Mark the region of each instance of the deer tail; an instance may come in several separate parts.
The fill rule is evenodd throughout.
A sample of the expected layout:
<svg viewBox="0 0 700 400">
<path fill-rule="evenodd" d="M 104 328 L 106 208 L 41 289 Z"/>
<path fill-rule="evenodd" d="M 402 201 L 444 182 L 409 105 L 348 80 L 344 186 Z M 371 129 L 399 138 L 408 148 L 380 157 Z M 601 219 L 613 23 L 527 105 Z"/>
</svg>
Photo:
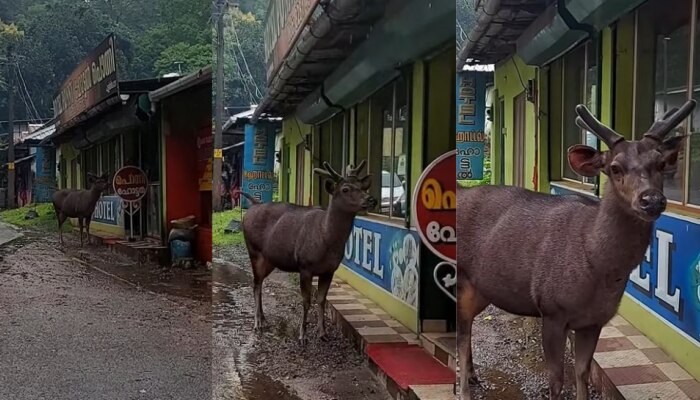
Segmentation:
<svg viewBox="0 0 700 400">
<path fill-rule="evenodd" d="M 253 204 L 255 205 L 260 204 L 262 204 L 259 200 L 250 195 L 246 193 L 241 190 L 237 190 L 233 192 L 239 194 L 240 194 Z"/>
</svg>

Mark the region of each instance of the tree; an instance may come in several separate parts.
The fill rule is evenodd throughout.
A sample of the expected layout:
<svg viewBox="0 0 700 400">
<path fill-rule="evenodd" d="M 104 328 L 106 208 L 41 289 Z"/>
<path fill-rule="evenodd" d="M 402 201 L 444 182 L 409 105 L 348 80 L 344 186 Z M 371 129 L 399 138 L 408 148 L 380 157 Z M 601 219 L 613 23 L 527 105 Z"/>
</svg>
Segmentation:
<svg viewBox="0 0 700 400">
<path fill-rule="evenodd" d="M 264 29 L 263 21 L 255 14 L 234 9 L 231 13 L 230 18 L 225 28 L 225 52 L 226 56 L 225 71 L 225 88 L 226 94 L 225 98 L 226 104 L 234 106 L 244 106 L 258 103 L 264 95 L 266 90 L 266 71 L 264 59 L 263 35 Z"/>
</svg>

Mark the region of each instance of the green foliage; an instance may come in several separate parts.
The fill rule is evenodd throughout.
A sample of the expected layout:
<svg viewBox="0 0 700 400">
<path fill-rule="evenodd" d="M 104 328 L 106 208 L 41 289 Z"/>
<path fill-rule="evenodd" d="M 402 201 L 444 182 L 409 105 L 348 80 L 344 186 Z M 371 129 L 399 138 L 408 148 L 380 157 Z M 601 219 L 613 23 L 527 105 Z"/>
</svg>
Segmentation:
<svg viewBox="0 0 700 400">
<path fill-rule="evenodd" d="M 130 0 L 13 0 L 8 3 L 0 0 L 0 18 L 15 25 L 17 29 L 24 32 L 24 37 L 14 50 L 28 90 L 42 118 L 52 116 L 52 100 L 60 85 L 80 61 L 110 33 L 115 33 L 117 40 L 117 60 L 120 79 L 140 79 L 154 77 L 163 71 L 172 72 L 177 71 L 177 65 L 165 65 L 174 60 L 183 63 L 183 73 L 191 72 L 211 62 L 211 2 L 207 0 L 154 0 L 150 1 Z M 27 119 L 26 108 L 20 96 L 16 96 L 15 119 Z M 0 96 L 0 116 L 7 113 L 5 96 Z M 5 68 L 0 74 L 0 79 L 7 73 Z M 205 58 L 205 46 L 209 54 Z M 3 40 L 0 33 L 0 46 Z"/>
<path fill-rule="evenodd" d="M 224 44 L 225 104 L 236 106 L 247 106 L 251 104 L 257 104 L 265 93 L 266 87 L 266 71 L 264 59 L 264 51 L 263 40 L 264 24 L 263 15 L 250 12 L 243 12 L 243 5 L 240 10 L 232 9 L 224 29 Z M 249 1 L 249 9 L 261 13 L 263 1 Z"/>
<path fill-rule="evenodd" d="M 58 227 L 55 212 L 52 204 L 48 203 L 41 203 L 39 204 L 34 204 L 19 208 L 0 212 L 0 221 L 17 226 L 44 231 L 49 231 L 58 232 Z M 39 217 L 32 219 L 25 219 L 26 213 L 31 210 L 35 210 Z M 63 231 L 71 231 L 71 225 L 67 223 L 63 225 Z"/>
<path fill-rule="evenodd" d="M 243 236 L 242 232 L 230 233 L 225 233 L 224 230 L 232 219 L 235 219 L 241 222 L 242 216 L 242 212 L 241 208 L 234 208 L 236 209 L 219 212 L 214 212 L 212 216 L 212 242 L 213 246 L 225 246 L 235 244 L 243 244 Z"/>
<path fill-rule="evenodd" d="M 155 68 L 160 75 L 172 72 L 177 72 L 178 68 L 177 63 L 181 63 L 182 72 L 189 71 L 193 71 L 207 66 L 211 64 L 211 45 L 199 44 L 192 45 L 180 42 L 165 49 L 161 53 L 159 57 L 155 62 Z"/>
</svg>

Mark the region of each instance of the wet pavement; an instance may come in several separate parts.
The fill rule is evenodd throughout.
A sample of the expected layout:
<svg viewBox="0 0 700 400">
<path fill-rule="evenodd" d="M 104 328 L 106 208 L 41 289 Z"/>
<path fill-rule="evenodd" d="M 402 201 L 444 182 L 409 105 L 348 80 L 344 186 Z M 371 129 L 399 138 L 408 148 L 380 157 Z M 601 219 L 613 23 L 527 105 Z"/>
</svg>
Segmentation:
<svg viewBox="0 0 700 400">
<path fill-rule="evenodd" d="M 547 368 L 544 359 L 541 341 L 541 320 L 515 316 L 504 312 L 490 305 L 476 320 L 473 327 L 473 354 L 476 373 L 481 381 L 481 387 L 472 387 L 472 398 L 484 400 L 527 400 L 548 398 Z M 565 369 L 564 400 L 575 399 L 575 378 L 571 352 L 566 350 L 567 364 Z M 590 400 L 597 400 L 602 398 L 591 389 Z"/>
<path fill-rule="evenodd" d="M 80 248 L 77 235 L 65 234 L 66 244 L 60 247 L 56 235 L 50 232 L 23 231 L 23 236 L 0 246 L 0 374 L 0 398 L 14 399 L 209 399 L 211 395 L 211 298 L 205 295 L 209 289 L 208 280 L 199 275 L 204 271 L 167 271 L 151 265 L 139 266 L 127 258 L 110 252 L 106 247 L 93 245 Z"/>
<path fill-rule="evenodd" d="M 301 309 L 301 299 L 294 275 L 276 272 L 266 279 L 263 291 L 263 305 L 267 322 L 265 332 L 260 335 L 253 332 L 253 308 L 252 275 L 246 251 L 242 244 L 214 250 L 215 260 L 213 270 L 213 360 L 212 364 L 213 398 L 219 400 L 330 400 L 334 399 L 351 400 L 389 400 L 389 396 L 372 375 L 362 358 L 352 346 L 328 320 L 330 341 L 324 342 L 317 338 L 316 327 L 317 316 L 315 308 L 309 314 L 308 345 L 302 349 L 297 340 Z M 217 262 L 217 257 L 228 262 Z"/>
</svg>

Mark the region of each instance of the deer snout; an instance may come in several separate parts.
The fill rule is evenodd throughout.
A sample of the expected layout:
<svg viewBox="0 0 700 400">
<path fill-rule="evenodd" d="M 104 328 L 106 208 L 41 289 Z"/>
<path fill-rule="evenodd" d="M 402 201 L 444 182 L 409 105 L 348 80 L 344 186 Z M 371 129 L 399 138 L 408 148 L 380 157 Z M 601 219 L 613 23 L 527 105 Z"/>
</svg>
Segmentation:
<svg viewBox="0 0 700 400">
<path fill-rule="evenodd" d="M 378 204 L 378 203 L 377 199 L 370 195 L 368 195 L 365 199 L 363 203 L 363 207 L 367 210 L 371 210 L 375 208 Z"/>
<path fill-rule="evenodd" d="M 667 199 L 661 191 L 654 189 L 650 189 L 642 193 L 639 198 L 639 206 L 642 211 L 647 214 L 651 216 L 658 217 L 666 208 L 667 203 Z"/>
</svg>

